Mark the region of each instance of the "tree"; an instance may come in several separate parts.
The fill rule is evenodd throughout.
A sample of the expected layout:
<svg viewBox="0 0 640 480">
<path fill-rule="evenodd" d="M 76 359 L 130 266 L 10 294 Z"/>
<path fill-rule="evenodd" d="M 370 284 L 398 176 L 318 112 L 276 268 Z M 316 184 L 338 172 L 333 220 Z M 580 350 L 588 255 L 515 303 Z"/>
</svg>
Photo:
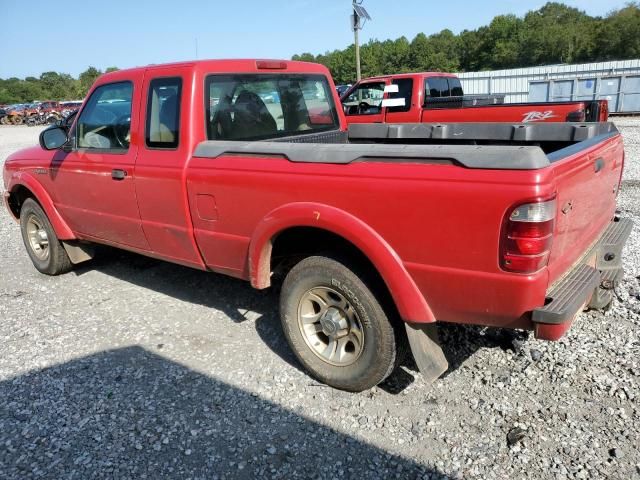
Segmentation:
<svg viewBox="0 0 640 480">
<path fill-rule="evenodd" d="M 91 66 L 79 75 L 78 81 L 78 85 L 76 91 L 76 97 L 80 98 L 84 98 L 91 87 L 95 81 L 102 73 L 101 71 L 92 66 Z"/>
<path fill-rule="evenodd" d="M 598 46 L 598 58 L 605 60 L 637 58 L 640 57 L 640 8 L 638 2 L 634 2 L 619 10 L 612 12 L 604 22 L 600 22 L 598 26 L 596 46 Z"/>
<path fill-rule="evenodd" d="M 584 11 L 556 2 L 549 2 L 539 9 L 529 12 L 522 17 L 511 15 L 497 15 L 489 25 L 473 30 L 466 30 L 457 35 L 447 29 L 431 35 L 420 33 L 410 42 L 404 37 L 394 40 L 372 40 L 361 47 L 361 60 L 363 76 L 370 76 L 403 72 L 436 70 L 447 71 L 474 71 L 490 69 L 524 67 L 544 64 L 586 62 L 604 59 L 623 59 L 640 57 L 640 7 L 638 2 L 629 3 L 624 8 L 611 12 L 604 18 L 588 16 Z M 330 52 L 315 57 L 310 53 L 294 55 L 292 59 L 302 59 L 314 61 L 328 65 L 337 82 L 351 81 L 355 76 L 355 57 L 352 44 L 347 49 Z"/>
<path fill-rule="evenodd" d="M 598 21 L 581 10 L 558 3 L 550 2 L 538 10 L 527 13 L 524 18 L 523 29 L 523 40 L 520 52 L 520 63 L 534 65 L 560 63 L 571 63 L 579 61 L 586 61 L 591 58 L 594 50 L 596 25 Z"/>
</svg>

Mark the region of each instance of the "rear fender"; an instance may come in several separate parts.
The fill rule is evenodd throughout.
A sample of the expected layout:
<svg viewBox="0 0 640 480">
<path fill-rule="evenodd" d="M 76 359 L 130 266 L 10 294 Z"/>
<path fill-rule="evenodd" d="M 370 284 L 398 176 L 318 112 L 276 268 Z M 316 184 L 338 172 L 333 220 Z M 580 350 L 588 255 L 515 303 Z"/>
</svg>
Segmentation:
<svg viewBox="0 0 640 480">
<path fill-rule="evenodd" d="M 50 196 L 41 184 L 30 174 L 23 171 L 15 172 L 9 179 L 7 190 L 10 194 L 15 193 L 19 187 L 23 187 L 27 189 L 41 206 L 45 212 L 57 235 L 60 240 L 72 240 L 77 238 L 56 209 Z"/>
<path fill-rule="evenodd" d="M 289 228 L 298 227 L 312 227 L 326 230 L 339 236 L 352 243 L 370 260 L 385 282 L 402 318 L 406 321 L 418 323 L 431 323 L 436 321 L 429 306 L 397 254 L 385 240 L 368 225 L 345 211 L 326 205 L 306 202 L 288 204 L 274 210 L 264 217 L 255 230 L 249 246 L 249 264 L 251 284 L 259 290 L 270 285 L 272 243 L 279 233 Z"/>
</svg>

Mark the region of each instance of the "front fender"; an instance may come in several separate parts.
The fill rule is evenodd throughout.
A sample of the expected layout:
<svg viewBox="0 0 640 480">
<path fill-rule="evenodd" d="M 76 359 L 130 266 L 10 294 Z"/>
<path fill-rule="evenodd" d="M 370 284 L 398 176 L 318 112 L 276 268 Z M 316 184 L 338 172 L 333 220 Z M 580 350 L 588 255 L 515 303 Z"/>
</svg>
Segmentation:
<svg viewBox="0 0 640 480">
<path fill-rule="evenodd" d="M 265 288 L 270 285 L 271 255 L 273 240 L 280 232 L 292 227 L 312 227 L 327 230 L 347 240 L 357 247 L 373 264 L 385 282 L 395 302 L 401 317 L 406 321 L 425 323 L 435 322 L 434 316 L 429 306 L 397 254 L 385 240 L 367 224 L 351 214 L 331 206 L 307 202 L 298 202 L 285 205 L 272 211 L 264 217 L 255 230 L 249 246 L 249 264 L 251 284 L 256 288 Z"/>
<path fill-rule="evenodd" d="M 40 182 L 29 173 L 24 171 L 18 171 L 11 175 L 7 186 L 7 190 L 11 195 L 21 186 L 29 190 L 42 207 L 46 214 L 56 233 L 57 237 L 61 240 L 72 240 L 76 238 L 71 229 L 61 216 L 56 208 L 50 196 Z"/>
</svg>

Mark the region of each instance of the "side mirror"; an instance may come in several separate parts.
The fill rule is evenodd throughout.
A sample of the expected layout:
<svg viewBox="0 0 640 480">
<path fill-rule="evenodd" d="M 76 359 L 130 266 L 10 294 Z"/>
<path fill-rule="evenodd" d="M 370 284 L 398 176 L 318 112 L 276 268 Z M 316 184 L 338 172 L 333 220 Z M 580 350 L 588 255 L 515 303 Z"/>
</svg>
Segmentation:
<svg viewBox="0 0 640 480">
<path fill-rule="evenodd" d="M 57 126 L 53 126 L 42 131 L 39 138 L 39 142 L 41 147 L 46 150 L 53 150 L 58 149 L 67 143 L 67 132 L 64 128 Z"/>
</svg>

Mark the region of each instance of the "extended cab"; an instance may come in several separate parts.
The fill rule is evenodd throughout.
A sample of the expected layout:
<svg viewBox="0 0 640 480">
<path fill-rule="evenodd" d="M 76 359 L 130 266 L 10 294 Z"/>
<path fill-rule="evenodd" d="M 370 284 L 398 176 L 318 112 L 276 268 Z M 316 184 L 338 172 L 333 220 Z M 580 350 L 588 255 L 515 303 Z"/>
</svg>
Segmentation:
<svg viewBox="0 0 640 480">
<path fill-rule="evenodd" d="M 604 100 L 596 100 L 532 103 L 501 103 L 500 99 L 494 96 L 465 96 L 460 80 L 454 74 L 429 72 L 391 75 L 363 79 L 342 95 L 342 101 L 347 123 L 376 123 L 495 122 L 527 123 L 532 122 L 599 122 L 608 120 L 608 102 Z"/>
<path fill-rule="evenodd" d="M 40 145 L 11 154 L 4 166 L 5 203 L 11 215 L 20 223 L 23 241 L 36 270 L 49 275 L 62 274 L 93 255 L 93 244 L 105 244 L 183 265 L 245 279 L 260 290 L 281 283 L 280 308 L 283 330 L 296 356 L 313 376 L 335 387 L 358 392 L 382 381 L 395 367 L 399 344 L 408 341 L 418 366 L 430 381 L 447 370 L 447 361 L 437 341 L 438 321 L 534 330 L 538 338 L 558 340 L 584 307 L 603 308 L 611 302 L 611 293 L 622 272 L 621 251 L 632 224 L 616 216 L 616 199 L 625 157 L 620 135 L 612 124 L 454 124 L 352 125 L 349 131 L 328 69 L 316 64 L 285 61 L 228 60 L 156 65 L 105 74 L 98 79 L 71 125 L 53 126 L 41 132 Z"/>
</svg>

